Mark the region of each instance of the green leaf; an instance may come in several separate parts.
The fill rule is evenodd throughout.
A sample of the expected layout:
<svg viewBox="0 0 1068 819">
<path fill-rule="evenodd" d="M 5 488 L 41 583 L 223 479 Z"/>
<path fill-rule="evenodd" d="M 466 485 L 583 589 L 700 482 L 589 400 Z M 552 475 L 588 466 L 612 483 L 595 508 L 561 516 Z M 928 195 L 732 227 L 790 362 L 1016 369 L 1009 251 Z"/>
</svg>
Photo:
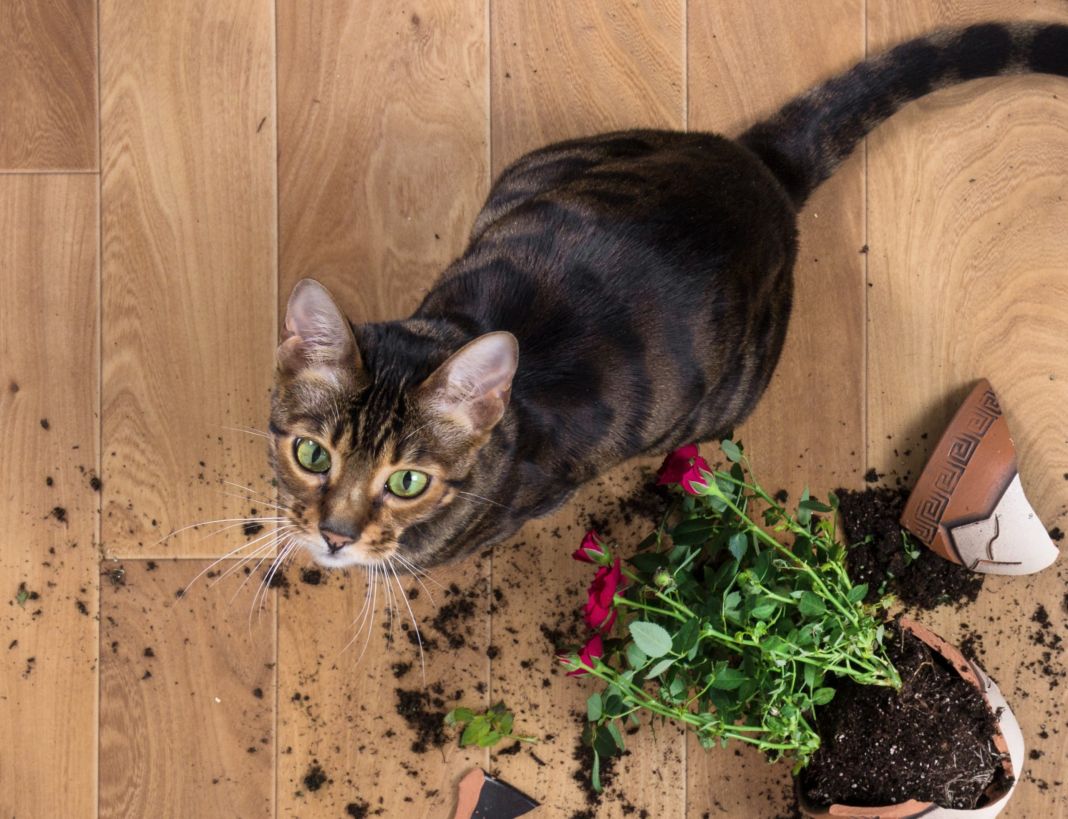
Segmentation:
<svg viewBox="0 0 1068 819">
<path fill-rule="evenodd" d="M 802 508 L 817 512 L 826 513 L 833 511 L 833 508 L 815 499 L 805 499 L 799 504 L 799 508 Z"/>
<path fill-rule="evenodd" d="M 601 718 L 603 711 L 601 693 L 595 692 L 587 699 L 587 717 L 589 722 L 596 722 Z"/>
<path fill-rule="evenodd" d="M 748 549 L 749 541 L 747 534 L 744 532 L 737 532 L 730 537 L 728 544 L 728 550 L 735 559 L 740 562 L 744 557 Z"/>
<path fill-rule="evenodd" d="M 673 651 L 678 654 L 684 654 L 696 645 L 700 636 L 701 623 L 696 617 L 687 621 L 674 636 L 672 642 Z"/>
<path fill-rule="evenodd" d="M 470 708 L 459 707 L 449 712 L 445 718 L 446 725 L 454 725 L 457 723 L 468 723 L 476 716 Z"/>
<path fill-rule="evenodd" d="M 679 535 L 684 535 L 691 532 L 699 532 L 716 529 L 719 524 L 715 521 L 705 518 L 690 518 L 682 521 L 671 530 L 671 537 L 676 540 Z"/>
<path fill-rule="evenodd" d="M 724 454 L 731 462 L 738 463 L 742 458 L 742 449 L 733 441 L 725 438 L 721 443 L 721 447 Z"/>
<path fill-rule="evenodd" d="M 478 739 L 478 743 L 479 747 L 490 747 L 495 744 L 501 739 L 502 735 L 499 731 L 495 731 L 488 732 Z"/>
<path fill-rule="evenodd" d="M 805 683 L 808 687 L 813 688 L 816 686 L 818 673 L 817 669 L 814 665 L 806 664 L 804 667 L 804 677 Z"/>
<path fill-rule="evenodd" d="M 646 664 L 648 657 L 634 642 L 627 645 L 625 652 L 628 664 L 633 669 L 637 669 L 642 667 Z"/>
<path fill-rule="evenodd" d="M 466 746 L 479 743 L 482 738 L 489 732 L 489 723 L 482 719 L 477 718 L 468 723 L 461 737 L 460 742 L 461 746 Z"/>
<path fill-rule="evenodd" d="M 514 718 L 511 713 L 506 712 L 499 721 L 498 725 L 499 729 L 503 735 L 510 735 L 512 732 Z"/>
<path fill-rule="evenodd" d="M 652 553 L 646 553 L 636 554 L 629 562 L 640 571 L 650 575 L 653 574 L 667 562 L 663 554 L 659 552 Z"/>
<path fill-rule="evenodd" d="M 621 751 L 625 750 L 625 744 L 622 736 L 616 723 L 612 722 L 606 726 L 608 732 L 615 744 L 618 750 Z"/>
<path fill-rule="evenodd" d="M 864 599 L 868 593 L 869 585 L 865 583 L 853 587 L 847 594 L 847 598 L 850 603 L 857 603 Z"/>
<path fill-rule="evenodd" d="M 600 756 L 596 749 L 594 749 L 592 770 L 591 777 L 591 783 L 595 792 L 600 793 L 602 790 L 602 784 L 600 778 Z"/>
<path fill-rule="evenodd" d="M 753 606 L 750 613 L 756 620 L 769 620 L 778 608 L 778 604 L 776 601 L 764 599 Z"/>
<path fill-rule="evenodd" d="M 676 658 L 665 658 L 653 666 L 649 671 L 647 675 L 647 679 L 653 679 L 657 677 L 674 664 Z"/>
<path fill-rule="evenodd" d="M 711 684 L 713 688 L 727 691 L 737 689 L 747 678 L 745 674 L 738 669 L 728 667 L 717 672 L 714 679 Z"/>
<path fill-rule="evenodd" d="M 634 621 L 629 624 L 628 628 L 635 643 L 641 651 L 651 658 L 656 658 L 668 653 L 672 647 L 672 639 L 668 632 L 662 627 L 654 623 L 646 621 Z"/>
<path fill-rule="evenodd" d="M 813 694 L 812 700 L 815 705 L 823 705 L 829 703 L 833 698 L 835 694 L 835 689 L 828 687 L 818 688 Z"/>
<path fill-rule="evenodd" d="M 805 591 L 802 595 L 799 602 L 799 609 L 802 615 L 806 617 L 818 617 L 826 612 L 826 607 L 823 600 L 813 592 L 809 591 Z"/>
<path fill-rule="evenodd" d="M 20 586 L 18 590 L 15 598 L 17 603 L 20 607 L 25 607 L 25 602 L 29 599 L 29 594 L 24 586 Z"/>
<path fill-rule="evenodd" d="M 595 731 L 592 735 L 592 742 L 595 753 L 606 757 L 611 756 L 618 751 L 614 739 L 609 730 L 611 724 L 603 726 L 594 726 Z"/>
</svg>

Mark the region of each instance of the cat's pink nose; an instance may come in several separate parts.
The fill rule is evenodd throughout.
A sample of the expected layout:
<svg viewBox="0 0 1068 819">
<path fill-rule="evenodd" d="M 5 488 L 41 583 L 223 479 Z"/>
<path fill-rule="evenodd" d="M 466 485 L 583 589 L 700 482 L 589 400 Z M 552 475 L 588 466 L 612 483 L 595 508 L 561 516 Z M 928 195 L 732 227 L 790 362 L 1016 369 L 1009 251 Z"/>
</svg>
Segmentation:
<svg viewBox="0 0 1068 819">
<path fill-rule="evenodd" d="M 353 543 L 354 539 L 326 528 L 320 527 L 320 532 L 324 539 L 331 553 L 336 553 L 345 547 Z"/>
</svg>

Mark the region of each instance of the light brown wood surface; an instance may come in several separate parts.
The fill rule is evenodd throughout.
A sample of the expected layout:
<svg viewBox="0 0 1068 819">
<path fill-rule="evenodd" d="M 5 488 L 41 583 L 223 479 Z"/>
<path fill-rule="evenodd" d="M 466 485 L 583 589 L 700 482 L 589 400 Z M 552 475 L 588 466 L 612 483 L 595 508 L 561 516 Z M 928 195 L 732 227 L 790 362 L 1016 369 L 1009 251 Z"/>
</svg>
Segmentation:
<svg viewBox="0 0 1068 819">
<path fill-rule="evenodd" d="M 263 490 L 267 486 L 262 439 L 229 428 L 263 425 L 275 334 L 275 155 L 273 5 L 266 1 L 160 3 L 149 0 L 102 0 L 101 10 L 102 267 L 101 271 L 103 370 L 102 403 L 103 500 L 102 541 L 106 553 L 115 556 L 195 556 L 215 553 L 217 542 L 194 530 L 161 542 L 169 532 L 198 521 L 248 515 L 250 504 L 220 493 L 238 491 L 223 480 Z"/>
<path fill-rule="evenodd" d="M 6 0 L 0 4 L 0 122 L 0 171 L 19 170 L 33 171 L 48 170 L 89 171 L 97 169 L 97 3 L 93 0 Z"/>
<path fill-rule="evenodd" d="M 101 0 L 94 2 L 13 0 L 0 8 L 0 75 L 10 79 L 0 91 L 0 419 L 0 574 L 6 582 L 0 630 L 0 816 L 347 817 L 448 817 L 457 780 L 471 765 L 482 765 L 544 802 L 538 816 L 569 818 L 588 808 L 598 817 L 770 817 L 789 814 L 789 772 L 734 748 L 705 751 L 668 726 L 633 736 L 600 805 L 585 804 L 577 749 L 588 685 L 566 677 L 554 658 L 556 629 L 567 632 L 591 571 L 568 557 L 590 525 L 626 544 L 651 525 L 628 501 L 657 463 L 629 463 L 583 489 L 564 509 L 490 552 L 402 586 L 375 584 L 374 622 L 358 632 L 368 579 L 361 571 L 317 576 L 298 557 L 260 615 L 248 617 L 265 563 L 249 578 L 226 560 L 176 597 L 216 557 L 273 543 L 270 528 L 246 537 L 231 519 L 272 513 L 263 438 L 278 316 L 299 277 L 320 278 L 357 322 L 406 316 L 463 245 L 494 174 L 524 152 L 554 139 L 635 126 L 704 129 L 734 134 L 812 84 L 891 44 L 938 26 L 1001 18 L 1068 19 L 1063 2 L 1014 0 L 666 0 L 327 2 Z M 863 485 L 864 470 L 914 475 L 970 381 L 986 374 L 1000 391 L 1020 452 L 1023 482 L 1046 525 L 1068 528 L 1068 436 L 1064 429 L 1068 295 L 1068 88 L 1063 80 L 1025 76 L 953 88 L 909 107 L 876 132 L 802 211 L 795 314 L 780 367 L 760 408 L 739 431 L 765 484 L 791 492 Z M 1058 566 L 1032 579 L 989 579 L 976 605 L 923 617 L 950 640 L 978 630 L 987 666 L 1015 707 L 1034 757 L 1006 817 L 1068 817 L 1066 671 L 1061 645 L 1035 645 L 1033 614 L 1043 605 L 1058 638 L 1066 633 L 1065 570 Z M 399 698 L 425 685 L 411 618 L 421 625 L 429 712 L 505 701 L 536 747 L 413 752 L 414 730 L 396 711 Z M 463 612 L 454 622 L 433 622 L 443 605 Z M 41 596 L 19 605 L 19 583 Z"/>
<path fill-rule="evenodd" d="M 405 5 L 381 0 L 364 5 L 338 0 L 322 3 L 282 0 L 278 3 L 280 272 L 279 295 L 282 309 L 294 283 L 309 275 L 326 284 L 356 322 L 383 320 L 411 313 L 447 262 L 460 253 L 488 187 L 488 50 L 485 3 L 480 0 L 436 0 Z"/>
<path fill-rule="evenodd" d="M 275 591 L 268 593 L 261 609 L 257 597 L 259 577 L 249 580 L 239 571 L 212 585 L 206 581 L 177 596 L 209 562 L 193 560 L 107 561 L 101 581 L 100 676 L 100 817 L 265 817 L 274 815 Z"/>
<path fill-rule="evenodd" d="M 0 175 L 0 418 L 0 575 L 3 591 L 0 607 L 0 779 L 0 810 L 7 816 L 90 816 L 96 802 L 96 711 L 97 555 L 94 543 L 98 497 L 89 484 L 98 464 L 94 415 L 97 397 L 96 265 L 97 261 L 97 188 L 93 176 Z"/>
</svg>

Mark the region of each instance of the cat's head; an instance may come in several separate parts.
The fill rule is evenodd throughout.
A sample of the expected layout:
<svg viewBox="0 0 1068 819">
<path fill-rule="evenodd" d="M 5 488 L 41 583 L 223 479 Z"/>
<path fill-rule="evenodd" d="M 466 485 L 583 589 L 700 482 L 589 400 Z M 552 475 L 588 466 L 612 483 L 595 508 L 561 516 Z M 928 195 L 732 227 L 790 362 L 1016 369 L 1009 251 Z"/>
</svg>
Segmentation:
<svg viewBox="0 0 1068 819">
<path fill-rule="evenodd" d="M 276 474 L 279 500 L 291 527 L 285 530 L 323 566 L 335 568 L 382 563 L 396 556 L 425 567 L 439 561 L 447 550 L 447 544 L 434 542 L 446 528 L 441 522 L 483 513 L 485 507 L 475 505 L 480 486 L 469 486 L 479 454 L 504 415 L 518 358 L 517 340 L 509 333 L 487 333 L 452 351 L 421 336 L 404 350 L 376 349 L 370 357 L 361 350 L 349 322 L 324 286 L 308 278 L 298 283 L 290 296 L 277 362 L 271 412 L 271 462 Z"/>
</svg>

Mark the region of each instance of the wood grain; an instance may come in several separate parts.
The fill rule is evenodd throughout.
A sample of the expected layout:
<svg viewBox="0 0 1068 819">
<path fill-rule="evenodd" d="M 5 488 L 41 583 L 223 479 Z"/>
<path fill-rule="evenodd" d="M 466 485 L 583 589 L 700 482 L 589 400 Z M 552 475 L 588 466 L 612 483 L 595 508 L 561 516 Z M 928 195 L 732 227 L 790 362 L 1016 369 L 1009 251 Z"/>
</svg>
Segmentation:
<svg viewBox="0 0 1068 819">
<path fill-rule="evenodd" d="M 795 501 L 806 486 L 819 497 L 841 484 L 858 482 L 863 460 L 864 422 L 864 238 L 864 170 L 862 149 L 816 192 L 799 215 L 800 249 L 795 272 L 794 309 L 784 350 L 771 385 L 751 418 L 735 434 L 745 444 L 758 479 L 771 490 L 785 489 Z M 689 21 L 689 69 L 690 127 L 734 135 L 771 113 L 795 95 L 864 58 L 864 4 L 858 0 L 813 1 L 778 0 L 757 4 L 735 1 L 692 4 Z M 704 750 L 692 736 L 688 744 L 688 816 L 697 819 L 707 811 L 749 816 L 778 816 L 792 797 L 789 765 L 770 766 L 751 748 Z M 775 43 L 774 47 L 753 48 L 756 43 Z"/>
<path fill-rule="evenodd" d="M 432 819 L 451 815 L 459 779 L 475 765 L 487 767 L 487 752 L 477 748 L 461 750 L 451 729 L 443 747 L 418 732 L 399 712 L 403 703 L 425 695 L 427 700 L 420 708 L 431 734 L 449 709 L 463 705 L 480 711 L 489 705 L 486 682 L 489 666 L 489 560 L 474 558 L 461 565 L 432 572 L 436 582 L 403 581 L 407 604 L 398 598 L 398 577 L 374 584 L 374 621 L 358 628 L 369 580 L 365 572 L 331 573 L 313 585 L 299 569 L 292 570 L 280 605 L 279 735 L 279 815 L 304 818 L 344 816 L 348 805 L 366 806 L 380 815 Z M 328 778 L 319 789 L 309 790 L 307 776 L 318 765 Z M 413 621 L 418 624 L 424 651 L 421 661 Z M 433 624 L 443 607 L 458 613 Z"/>
<path fill-rule="evenodd" d="M 491 62 L 493 166 L 496 173 L 524 152 L 551 141 L 622 128 L 646 126 L 680 128 L 684 126 L 683 4 L 679 2 L 601 3 L 591 2 L 497 3 L 492 6 Z M 571 648 L 585 639 L 580 610 L 592 573 L 569 557 L 595 519 L 607 522 L 604 533 L 626 545 L 651 524 L 638 518 L 626 526 L 619 513 L 620 503 L 643 479 L 642 464 L 633 462 L 581 490 L 565 508 L 549 518 L 528 524 L 511 543 L 496 547 L 493 562 L 494 588 L 504 593 L 508 604 L 499 606 L 493 617 L 493 637 L 502 653 L 493 661 L 491 699 L 509 703 L 548 740 L 530 752 L 509 756 L 494 754 L 494 763 L 505 779 L 541 800 L 550 815 L 566 816 L 587 806 L 580 781 L 588 781 L 590 770 L 572 758 L 578 748 L 591 686 L 567 677 L 553 657 L 559 648 Z M 618 765 L 614 785 L 607 788 L 596 815 L 614 817 L 645 810 L 652 816 L 682 816 L 685 799 L 684 745 L 676 729 L 669 726 L 627 738 L 630 754 Z M 540 631 L 543 626 L 564 631 L 562 647 Z"/>
<path fill-rule="evenodd" d="M 219 541 L 194 532 L 160 544 L 165 533 L 198 521 L 247 515 L 251 504 L 223 496 L 224 479 L 264 490 L 267 477 L 263 441 L 255 436 L 227 431 L 227 427 L 264 426 L 275 339 L 275 222 L 272 3 L 268 1 L 165 3 L 104 1 L 101 5 L 102 81 L 103 358 L 104 544 L 110 555 L 207 555 L 220 553 Z"/>
<path fill-rule="evenodd" d="M 96 337 L 97 235 L 96 179 L 86 176 L 4 176 L 0 178 L 0 370 L 0 568 L 4 588 L 0 611 L 0 780 L 7 783 L 0 801 L 5 816 L 86 816 L 95 808 L 96 652 L 97 614 L 95 533 L 98 497 L 89 485 L 97 464 L 94 415 L 97 397 Z M 72 314 L 68 305 L 79 304 L 83 310 Z"/>
<path fill-rule="evenodd" d="M 97 9 L 94 0 L 5 0 L 0 6 L 0 78 L 0 171 L 21 170 L 95 170 L 97 166 Z"/>
<path fill-rule="evenodd" d="M 1063 421 L 1068 392 L 1065 352 L 1068 335 L 1068 237 L 1063 228 L 1068 216 L 1068 81 L 1031 75 L 1007 80 L 986 80 L 950 89 L 908 106 L 870 138 L 869 464 L 882 471 L 914 476 L 975 378 L 986 375 L 997 388 L 1018 448 L 1023 484 L 1045 525 L 1064 527 L 1068 501 L 1068 448 Z M 1068 754 L 1063 727 L 1066 711 L 1065 689 L 1056 679 L 1068 670 L 1056 645 L 1045 663 L 1035 661 L 1044 649 L 1033 641 L 1042 628 L 1030 619 L 1041 605 L 1051 615 L 1045 641 L 1066 638 L 1063 565 L 1030 578 L 989 578 L 974 608 L 962 614 L 944 609 L 923 618 L 950 641 L 974 629 L 984 634 L 985 663 L 1014 707 L 1027 742 L 1041 756 L 1031 759 L 1006 817 L 1068 816 L 1061 781 Z M 1068 20 L 1063 2 L 991 2 L 873 2 L 868 4 L 870 48 L 877 49 L 936 27 L 996 19 Z"/>
<path fill-rule="evenodd" d="M 355 322 L 401 318 L 412 310 L 449 260 L 461 251 L 488 186 L 488 121 L 486 5 L 479 1 L 354 4 L 338 0 L 316 4 L 285 0 L 278 5 L 279 93 L 280 310 L 297 279 L 312 275 L 328 286 Z M 279 811 L 286 816 L 341 816 L 349 804 L 370 806 L 386 815 L 445 816 L 455 797 L 455 782 L 474 764 L 487 764 L 485 751 L 462 752 L 454 746 L 413 754 L 414 733 L 397 712 L 398 690 L 423 691 L 418 653 L 400 628 L 409 613 L 400 605 L 392 645 L 383 637 L 385 585 L 378 590 L 377 618 L 365 651 L 365 632 L 346 650 L 363 597 L 366 574 L 333 575 L 325 586 L 309 586 L 295 570 L 281 612 Z M 466 645 L 454 650 L 427 624 L 436 610 L 425 592 L 411 602 L 416 618 L 440 648 L 426 654 L 426 685 L 440 687 L 438 712 L 461 704 L 482 707 L 487 703 L 489 610 L 487 569 L 473 560 L 436 577 L 473 595 L 467 617 L 455 626 Z M 313 764 L 320 764 L 331 779 L 316 791 L 303 782 Z M 413 669 L 396 678 L 392 665 L 409 662 Z M 446 602 L 439 587 L 425 583 L 440 605 Z"/>
<path fill-rule="evenodd" d="M 492 5 L 492 125 L 493 167 L 496 174 L 519 155 L 553 141 L 614 130 L 639 127 L 683 128 L 684 122 L 683 0 L 654 0 L 645 3 L 549 0 L 536 3 L 497 2 Z"/>
<path fill-rule="evenodd" d="M 485 3 L 480 0 L 420 0 L 412 5 L 378 1 L 360 4 L 339 0 L 312 4 L 296 0 L 278 2 L 280 273 L 280 307 L 299 278 L 310 276 L 323 281 L 357 322 L 397 319 L 411 313 L 445 264 L 461 251 L 488 187 Z"/>
<path fill-rule="evenodd" d="M 100 676 L 100 817 L 156 816 L 161 817 L 219 816 L 266 817 L 274 816 L 275 591 L 268 592 L 261 614 L 251 615 L 259 575 L 248 581 L 240 571 L 212 586 L 204 577 L 182 598 L 175 597 L 209 562 L 190 560 L 147 561 L 143 560 L 105 561 L 101 583 Z"/>
</svg>

